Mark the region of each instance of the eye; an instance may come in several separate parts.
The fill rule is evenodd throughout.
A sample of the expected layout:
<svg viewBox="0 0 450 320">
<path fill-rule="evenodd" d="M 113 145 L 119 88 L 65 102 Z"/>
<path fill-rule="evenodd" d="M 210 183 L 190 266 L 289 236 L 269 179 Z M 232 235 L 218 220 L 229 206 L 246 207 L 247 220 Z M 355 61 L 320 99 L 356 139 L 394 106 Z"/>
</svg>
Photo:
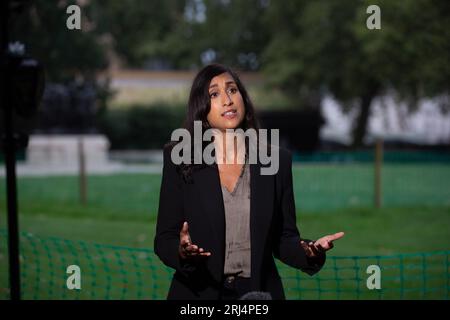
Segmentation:
<svg viewBox="0 0 450 320">
<path fill-rule="evenodd" d="M 232 94 L 234 94 L 238 91 L 237 88 L 232 87 L 232 88 L 229 89 L 229 92 Z"/>
<path fill-rule="evenodd" d="M 217 92 L 213 92 L 211 93 L 210 94 L 210 98 L 214 98 L 218 96 L 218 93 Z"/>
</svg>

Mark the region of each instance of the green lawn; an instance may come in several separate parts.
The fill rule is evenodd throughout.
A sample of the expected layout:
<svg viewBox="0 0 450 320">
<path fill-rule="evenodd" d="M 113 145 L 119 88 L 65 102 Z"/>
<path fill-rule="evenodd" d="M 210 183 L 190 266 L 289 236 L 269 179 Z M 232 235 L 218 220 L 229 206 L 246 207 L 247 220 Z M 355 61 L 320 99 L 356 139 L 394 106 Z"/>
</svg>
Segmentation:
<svg viewBox="0 0 450 320">
<path fill-rule="evenodd" d="M 118 174 L 106 176 L 89 176 L 88 181 L 89 200 L 85 208 L 78 203 L 78 186 L 76 177 L 50 177 L 38 178 L 34 177 L 20 178 L 18 182 L 18 189 L 21 214 L 32 215 L 44 214 L 49 216 L 100 219 L 106 220 L 149 221 L 155 218 L 157 210 L 161 176 L 156 174 Z M 373 166 L 365 164 L 333 165 L 303 164 L 294 166 L 294 187 L 297 210 L 327 214 L 341 208 L 370 208 L 373 203 Z M 383 190 L 385 207 L 408 207 L 425 205 L 430 206 L 450 206 L 450 166 L 440 164 L 410 165 L 386 164 L 383 169 Z M 0 203 L 5 203 L 5 185 L 4 178 L 0 178 Z"/>
<path fill-rule="evenodd" d="M 348 235 L 336 249 L 337 254 L 387 254 L 397 252 L 408 252 L 449 248 L 449 236 L 447 232 L 449 226 L 450 190 L 450 166 L 440 165 L 416 165 L 384 165 L 383 176 L 384 208 L 380 210 L 373 209 L 373 171 L 371 165 L 298 165 L 294 167 L 294 186 L 299 226 L 304 236 L 313 238 L 325 233 L 344 230 Z M 157 210 L 161 175 L 157 174 L 118 174 L 105 176 L 98 175 L 88 177 L 88 203 L 85 207 L 78 202 L 78 178 L 71 176 L 41 177 L 19 178 L 18 187 L 21 230 L 44 236 L 53 236 L 99 243 L 138 247 L 151 247 Z M 0 181 L 0 204 L 6 204 L 5 182 L 3 177 Z M 0 213 L 0 228 L 5 228 L 5 206 Z M 416 237 L 428 241 L 415 241 Z"/>
<path fill-rule="evenodd" d="M 450 248 L 450 207 L 436 207 L 387 208 L 379 210 L 363 208 L 356 208 L 335 210 L 326 214 L 311 212 L 299 212 L 297 219 L 299 228 L 303 237 L 313 239 L 326 234 L 339 231 L 345 231 L 346 235 L 343 239 L 336 243 L 336 247 L 330 254 L 341 256 L 346 255 L 385 255 L 399 253 L 425 252 L 439 250 L 446 250 Z M 71 240 L 82 240 L 86 242 L 140 248 L 152 248 L 155 229 L 155 220 L 151 219 L 139 221 L 135 220 L 118 220 L 96 219 L 85 217 L 60 217 L 43 214 L 23 214 L 20 219 L 21 230 L 39 236 L 48 237 L 48 236 Z"/>
<path fill-rule="evenodd" d="M 387 256 L 402 253 L 425 253 L 450 250 L 450 170 L 448 165 L 386 165 L 383 172 L 384 208 L 377 210 L 372 208 L 372 167 L 367 165 L 338 166 L 322 165 L 304 165 L 294 167 L 294 178 L 298 225 L 303 237 L 314 238 L 332 232 L 345 231 L 346 235 L 330 253 L 326 268 L 319 276 L 310 278 L 290 268 L 280 268 L 290 298 L 336 298 L 336 293 L 341 298 L 422 298 L 427 297 L 442 298 L 449 294 L 442 291 L 443 281 L 448 281 L 448 255 L 406 257 L 404 261 L 398 255 L 381 261 L 385 266 L 384 272 L 393 272 L 384 293 L 368 293 L 361 288 L 368 263 L 381 263 L 374 258 L 360 258 L 353 260 L 353 256 Z M 148 249 L 152 250 L 161 175 L 151 174 L 121 174 L 106 176 L 90 176 L 88 180 L 89 188 L 89 201 L 85 207 L 78 203 L 77 178 L 71 177 L 20 178 L 18 183 L 20 216 L 20 225 L 22 232 L 23 278 L 28 280 L 23 292 L 27 298 L 151 298 L 164 298 L 170 273 Z M 91 286 L 98 291 L 86 290 L 76 294 L 63 289 L 64 267 L 72 263 L 84 265 L 85 288 Z M 7 266 L 5 236 L 0 236 L 0 289 L 6 292 L 6 271 Z M 0 230 L 5 230 L 5 180 L 0 178 Z M 412 288 L 404 287 L 405 283 L 413 284 Z M 403 277 L 414 279 L 404 283 Z M 152 288 L 141 287 L 146 282 Z M 341 271 L 338 278 L 336 268 Z"/>
</svg>

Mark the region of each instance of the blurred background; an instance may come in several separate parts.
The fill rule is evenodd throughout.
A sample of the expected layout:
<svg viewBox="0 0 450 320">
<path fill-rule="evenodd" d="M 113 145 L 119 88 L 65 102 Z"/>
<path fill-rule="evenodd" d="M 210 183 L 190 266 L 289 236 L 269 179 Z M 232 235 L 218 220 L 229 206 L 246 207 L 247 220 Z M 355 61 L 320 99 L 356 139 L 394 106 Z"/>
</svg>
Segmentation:
<svg viewBox="0 0 450 320">
<path fill-rule="evenodd" d="M 22 296 L 27 299 L 165 299 L 171 272 L 162 265 L 152 251 L 161 179 L 163 145 L 170 140 L 171 132 L 182 125 L 191 83 L 197 71 L 204 65 L 215 62 L 223 63 L 237 70 L 255 105 L 262 128 L 280 128 L 280 144 L 292 151 L 294 156 L 293 174 L 298 226 L 303 237 L 312 239 L 340 230 L 347 234 L 329 254 L 326 269 L 312 278 L 279 264 L 288 299 L 448 299 L 450 288 L 449 264 L 450 242 L 450 64 L 450 6 L 443 0 L 366 1 L 362 0 L 277 1 L 273 0 L 95 0 L 31 0 L 14 9 L 9 22 L 10 51 L 17 47 L 44 65 L 46 81 L 42 99 L 32 125 L 21 125 L 19 113 L 16 129 L 28 142 L 17 150 L 18 194 L 21 255 Z M 8 299 L 5 157 L 0 155 L 0 298 Z M 82 273 L 83 290 L 68 290 L 66 268 L 72 264 L 80 265 Z M 378 290 L 368 290 L 366 268 L 372 263 L 382 268 L 382 287 Z M 380 29 L 369 29 L 366 22 L 373 15 L 366 10 L 372 4 L 380 8 Z M 74 18 L 67 8 L 77 4 L 80 14 L 80 29 L 68 29 L 68 20 Z"/>
</svg>

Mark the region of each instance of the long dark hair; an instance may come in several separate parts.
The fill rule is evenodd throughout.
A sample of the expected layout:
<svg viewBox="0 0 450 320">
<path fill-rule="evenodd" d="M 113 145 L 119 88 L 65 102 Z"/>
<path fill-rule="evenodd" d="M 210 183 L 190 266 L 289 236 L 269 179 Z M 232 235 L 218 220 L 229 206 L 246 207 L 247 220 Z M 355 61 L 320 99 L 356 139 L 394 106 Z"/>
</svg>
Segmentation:
<svg viewBox="0 0 450 320">
<path fill-rule="evenodd" d="M 257 130 L 259 127 L 256 117 L 254 107 L 248 94 L 238 75 L 231 69 L 220 64 L 210 64 L 201 69 L 194 78 L 189 97 L 187 113 L 184 124 L 184 128 L 188 130 L 192 139 L 194 136 L 194 121 L 201 121 L 203 132 L 211 127 L 207 119 L 211 106 L 210 102 L 209 87 L 211 80 L 215 77 L 221 74 L 226 73 L 230 74 L 235 82 L 240 93 L 243 99 L 245 110 L 245 115 L 239 127 L 245 131 L 251 128 Z M 177 169 L 187 183 L 191 180 L 191 173 L 195 170 L 207 166 L 207 164 L 194 164 L 192 159 L 191 164 L 180 164 Z M 207 142 L 203 142 L 203 148 L 207 146 Z M 170 142 L 171 146 L 178 142 Z M 195 143 L 191 141 L 192 149 Z M 191 151 L 192 157 L 194 153 Z"/>
</svg>

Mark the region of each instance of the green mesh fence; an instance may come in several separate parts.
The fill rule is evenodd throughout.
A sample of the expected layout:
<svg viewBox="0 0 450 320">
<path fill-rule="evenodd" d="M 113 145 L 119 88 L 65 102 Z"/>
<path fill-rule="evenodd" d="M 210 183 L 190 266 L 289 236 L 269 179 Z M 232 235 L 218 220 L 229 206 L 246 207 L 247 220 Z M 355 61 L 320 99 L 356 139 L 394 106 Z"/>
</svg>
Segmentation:
<svg viewBox="0 0 450 320">
<path fill-rule="evenodd" d="M 152 250 L 94 244 L 81 241 L 71 241 L 58 238 L 42 237 L 23 232 L 20 237 L 22 294 L 23 299 L 164 299 L 167 293 L 172 270 L 162 265 Z M 278 264 L 288 299 L 448 299 L 450 286 L 449 267 L 449 250 L 429 253 L 405 254 L 386 256 L 328 257 L 327 263 L 320 273 L 312 277 L 292 268 Z M 9 298 L 6 247 L 7 239 L 5 231 L 0 231 L 0 299 Z M 68 265 L 78 265 L 81 270 L 81 290 L 67 290 L 66 281 L 69 276 L 66 272 Z M 369 290 L 367 286 L 368 273 L 367 268 L 372 265 L 380 266 L 381 273 L 381 289 Z"/>
<path fill-rule="evenodd" d="M 369 150 L 357 151 L 330 151 L 302 152 L 294 152 L 293 156 L 293 160 L 297 162 L 308 163 L 306 162 L 323 163 L 373 163 L 375 156 L 374 150 Z M 383 163 L 399 163 L 403 164 L 422 163 L 439 163 L 450 164 L 450 152 L 441 150 L 442 151 L 403 151 L 385 150 L 383 153 Z"/>
</svg>

